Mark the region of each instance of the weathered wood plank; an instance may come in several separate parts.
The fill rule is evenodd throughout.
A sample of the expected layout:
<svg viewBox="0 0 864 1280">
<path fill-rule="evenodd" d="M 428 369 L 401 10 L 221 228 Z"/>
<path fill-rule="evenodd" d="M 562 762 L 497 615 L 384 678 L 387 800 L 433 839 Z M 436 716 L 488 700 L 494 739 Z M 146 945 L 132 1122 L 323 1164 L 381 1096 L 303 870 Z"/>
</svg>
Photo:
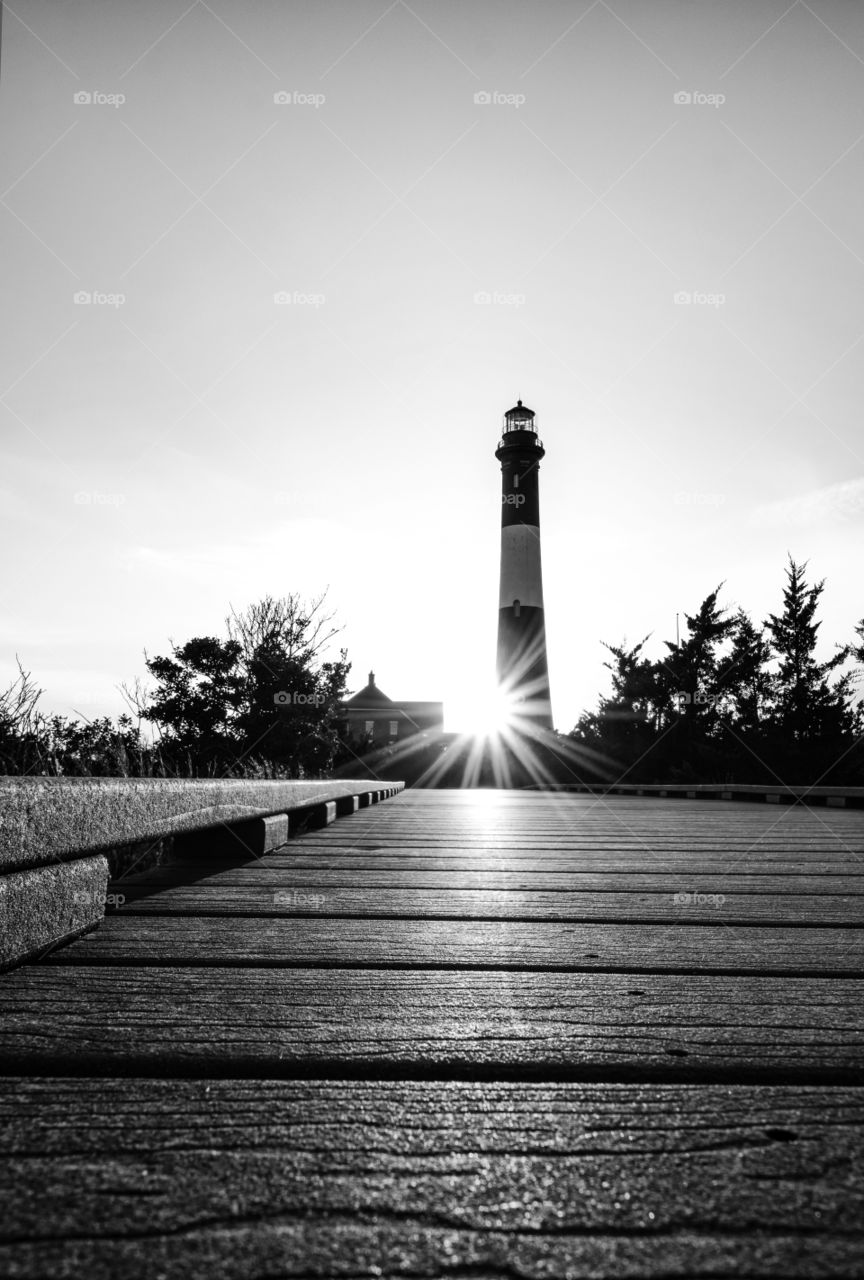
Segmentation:
<svg viewBox="0 0 864 1280">
<path fill-rule="evenodd" d="M 476 792 L 462 810 L 454 805 L 453 794 L 443 794 L 440 806 L 427 807 L 417 801 L 417 793 L 405 793 L 405 800 L 397 798 L 380 811 L 369 811 L 362 816 L 369 827 L 403 829 L 419 821 L 455 828 L 502 827 L 506 825 L 534 825 L 545 829 L 584 828 L 613 823 L 621 827 L 658 828 L 675 825 L 680 828 L 706 830 L 719 826 L 806 831 L 820 829 L 861 831 L 863 809 L 803 805 L 791 806 L 726 802 L 709 805 L 678 800 L 642 802 L 616 797 L 606 797 L 596 801 L 540 796 L 535 804 L 513 804 L 501 799 L 499 792 L 485 805 L 478 802 Z"/>
<path fill-rule="evenodd" d="M 814 1141 L 859 1160 L 864 1151 L 864 1090 L 851 1087 L 714 1085 L 565 1083 L 521 1082 L 215 1079 L 19 1077 L 0 1077 L 0 1159 L 105 1156 L 148 1152 L 197 1152 L 213 1145 L 227 1151 L 269 1151 L 285 1145 L 298 1152 L 319 1153 L 327 1136 L 332 1150 L 352 1154 L 376 1150 L 392 1154 L 437 1155 L 467 1153 L 596 1157 L 671 1154 L 715 1156 L 767 1149 L 774 1145 Z M 782 1199 L 771 1206 L 776 1226 L 794 1221 L 784 1217 L 789 1207 Z M 672 1199 L 663 1211 L 670 1221 L 678 1208 Z M 849 1188 L 858 1198 L 864 1196 L 864 1181 Z"/>
<path fill-rule="evenodd" d="M 473 849 L 446 845 L 443 841 L 439 846 L 427 846 L 408 851 L 399 846 L 361 846 L 333 851 L 295 848 L 289 844 L 273 854 L 244 861 L 269 866 L 289 865 L 302 861 L 341 864 L 398 864 L 419 869 L 427 862 L 442 861 L 478 866 L 499 862 L 525 868 L 538 864 L 548 864 L 550 869 L 569 865 L 601 868 L 618 866 L 636 871 L 657 865 L 674 867 L 705 865 L 721 868 L 763 868 L 768 874 L 782 874 L 788 867 L 800 873 L 864 875 L 864 856 L 850 853 L 806 856 L 789 849 L 778 850 L 775 856 L 765 856 L 758 850 L 745 848 L 740 851 L 688 849 L 678 850 L 637 848 L 622 850 L 597 846 L 577 850 L 554 846 L 529 849 L 522 845 L 511 848 L 500 846 Z"/>
<path fill-rule="evenodd" d="M 393 855 L 435 854 L 445 850 L 455 855 L 502 854 L 512 856 L 562 855 L 603 856 L 616 853 L 636 858 L 652 854 L 710 857 L 751 854 L 754 858 L 767 860 L 795 858 L 862 862 L 864 850 L 860 842 L 823 840 L 801 841 L 782 839 L 760 841 L 751 836 L 738 839 L 726 838 L 720 833 L 712 840 L 657 838 L 647 834 L 642 838 L 627 840 L 612 838 L 608 831 L 582 838 L 543 836 L 534 831 L 521 836 L 511 830 L 496 837 L 488 834 L 472 839 L 464 833 L 415 832 L 413 839 L 407 836 L 388 838 L 385 833 L 365 833 L 355 841 L 347 840 L 344 826 L 339 829 L 339 843 L 292 840 L 282 847 L 283 855 L 295 852 L 329 851 L 348 854 L 373 851 Z"/>
<path fill-rule="evenodd" d="M 846 928 L 737 927 L 723 922 L 724 907 L 717 907 L 714 925 L 612 924 L 425 919 L 333 918 L 316 913 L 291 918 L 257 917 L 134 916 L 116 912 L 98 931 L 54 952 L 46 962 L 64 965 L 103 963 L 185 965 L 215 964 L 354 967 L 614 970 L 619 972 L 730 973 L 864 976 L 864 933 Z"/>
<path fill-rule="evenodd" d="M 796 895 L 836 895 L 854 897 L 864 893 L 862 877 L 844 876 L 725 874 L 696 867 L 629 871 L 614 869 L 566 871 L 449 868 L 437 861 L 422 871 L 395 865 L 356 868 L 297 863 L 273 868 L 255 863 L 225 868 L 211 862 L 199 864 L 197 872 L 188 872 L 182 867 L 157 868 L 146 877 L 126 878 L 112 882 L 110 891 L 122 893 L 130 902 L 136 894 L 186 886 L 265 886 L 275 890 L 313 884 L 341 889 L 392 889 L 536 892 L 573 892 L 660 891 L 672 893 L 684 890 L 718 893 L 755 893 L 786 897 Z"/>
<path fill-rule="evenodd" d="M 697 826 L 709 825 L 716 822 L 749 823 L 767 826 L 783 823 L 803 826 L 838 817 L 838 822 L 854 826 L 864 811 L 853 807 L 831 808 L 821 804 L 770 805 L 763 801 L 753 802 L 731 801 L 708 803 L 676 797 L 642 799 L 612 795 L 585 797 L 538 794 L 535 803 L 510 801 L 499 791 L 487 792 L 488 802 L 483 804 L 480 791 L 464 792 L 465 802 L 461 807 L 456 799 L 458 791 L 441 791 L 439 804 L 424 804 L 423 793 L 415 789 L 406 792 L 389 807 L 392 811 L 380 816 L 380 821 L 400 826 L 418 817 L 452 824 L 513 821 L 534 821 L 549 826 L 570 823 L 588 824 L 603 820 L 604 815 L 614 814 L 624 820 L 657 825 L 670 820 Z M 368 813 L 369 821 L 379 821 L 375 813 Z"/>
<path fill-rule="evenodd" d="M 860 1090 L 503 1083 L 94 1080 L 0 1080 L 0 1158 L 5 1157 L 4 1236 L 0 1269 L 23 1280 L 46 1276 L 123 1277 L 302 1274 L 313 1258 L 321 1275 L 359 1275 L 374 1262 L 376 1275 L 440 1275 L 445 1257 L 484 1275 L 622 1275 L 660 1276 L 710 1274 L 720 1259 L 725 1274 L 756 1276 L 854 1275 L 864 1261 L 864 1119 Z"/>
<path fill-rule="evenodd" d="M 8 1073 L 268 1075 L 343 1073 L 475 1072 L 559 1073 L 569 1078 L 631 1080 L 860 1083 L 864 1078 L 864 1030 L 860 1021 L 864 980 L 516 972 L 198 968 L 42 965 L 16 971 L 0 985 L 0 1069 Z"/>
<path fill-rule="evenodd" d="M 599 1280 L 612 1276 L 690 1280 L 713 1276 L 746 1276 L 750 1280 L 812 1280 L 816 1277 L 861 1280 L 862 1248 L 858 1234 L 835 1233 L 755 1232 L 748 1235 L 698 1228 L 672 1233 L 632 1233 L 613 1224 L 575 1230 L 502 1229 L 475 1232 L 422 1213 L 356 1212 L 356 1198 L 347 1195 L 341 1212 L 277 1211 L 263 1219 L 257 1208 L 245 1221 L 227 1211 L 217 1223 L 202 1223 L 182 1235 L 99 1241 L 78 1238 L 67 1244 L 24 1244 L 0 1251 L 0 1265 L 8 1263 L 15 1280 L 118 1280 L 151 1280 L 155 1276 L 169 1280 L 249 1280 L 249 1276 L 278 1278 L 320 1276 L 355 1280 L 416 1275 L 433 1280 L 450 1280 L 455 1276 L 478 1276 L 486 1280 L 513 1280 L 513 1276 Z M 454 1199 L 458 1197 L 459 1177 L 452 1179 Z M 263 1186 L 257 1203 L 267 1195 Z"/>
<path fill-rule="evenodd" d="M 569 1230 L 504 1227 L 479 1231 L 460 1227 L 432 1213 L 362 1210 L 362 1199 L 346 1188 L 342 1210 L 279 1209 L 263 1217 L 258 1206 L 266 1203 L 267 1190 L 261 1175 L 254 1209 L 245 1220 L 229 1208 L 215 1221 L 202 1221 L 180 1234 L 152 1235 L 144 1229 L 138 1237 L 98 1240 L 77 1237 L 68 1242 L 22 1243 L 0 1248 L 0 1267 L 16 1280 L 118 1280 L 151 1280 L 155 1276 L 169 1280 L 249 1280 L 249 1276 L 278 1278 L 320 1276 L 357 1280 L 370 1275 L 383 1278 L 416 1275 L 441 1280 L 461 1275 L 482 1276 L 484 1280 L 513 1280 L 513 1276 L 598 1280 L 611 1276 L 689 1280 L 712 1276 L 747 1276 L 749 1280 L 812 1280 L 816 1277 L 860 1280 L 863 1251 L 858 1232 L 751 1231 L 747 1234 L 699 1227 L 669 1232 L 632 1232 L 613 1223 Z M 462 1178 L 458 1169 L 449 1182 L 455 1202 Z M 225 1172 L 241 1180 L 244 1170 L 229 1167 Z M 152 1193 L 133 1188 L 129 1199 Z M 454 1270 L 449 1259 L 456 1257 L 460 1270 Z M 274 1160 L 274 1176 L 283 1176 Z"/>
<path fill-rule="evenodd" d="M 314 874 L 293 877 L 293 884 L 278 888 L 269 875 L 265 884 L 236 885 L 212 880 L 207 883 L 156 888 L 139 885 L 137 889 L 127 886 L 121 915 L 288 916 L 324 913 L 329 916 L 440 918 L 564 921 L 667 922 L 745 924 L 797 924 L 864 925 L 864 892 L 856 895 L 802 893 L 787 895 L 777 890 L 754 894 L 732 893 L 719 879 L 715 891 L 684 876 L 653 892 L 630 891 L 623 887 L 617 892 L 572 891 L 532 892 L 481 890 L 359 887 L 356 880 L 337 889 L 319 883 Z M 688 901 L 675 900 L 684 893 Z"/>
</svg>

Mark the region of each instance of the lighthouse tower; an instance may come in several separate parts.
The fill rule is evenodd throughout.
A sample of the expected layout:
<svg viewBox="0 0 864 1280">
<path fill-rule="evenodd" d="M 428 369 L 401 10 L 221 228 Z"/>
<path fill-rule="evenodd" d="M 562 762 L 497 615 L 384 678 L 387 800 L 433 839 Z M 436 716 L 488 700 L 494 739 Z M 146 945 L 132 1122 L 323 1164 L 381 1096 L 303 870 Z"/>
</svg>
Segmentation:
<svg viewBox="0 0 864 1280">
<path fill-rule="evenodd" d="M 502 465 L 502 526 L 497 665 L 498 686 L 516 706 L 516 721 L 524 720 L 536 728 L 552 730 L 551 704 L 547 661 L 542 580 L 539 517 L 539 463 L 546 453 L 536 431 L 535 414 L 520 401 L 505 414 L 503 433 L 495 455 Z"/>
</svg>

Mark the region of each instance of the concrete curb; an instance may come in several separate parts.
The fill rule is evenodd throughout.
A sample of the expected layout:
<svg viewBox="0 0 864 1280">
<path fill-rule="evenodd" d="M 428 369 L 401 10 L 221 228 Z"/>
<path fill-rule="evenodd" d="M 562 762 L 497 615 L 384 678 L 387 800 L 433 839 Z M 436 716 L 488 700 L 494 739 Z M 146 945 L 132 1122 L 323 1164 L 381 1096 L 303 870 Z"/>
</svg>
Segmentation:
<svg viewBox="0 0 864 1280">
<path fill-rule="evenodd" d="M 108 863 L 104 855 L 97 855 L 50 867 L 43 867 L 0 876 L 0 970 L 10 967 L 33 955 L 58 943 L 76 937 L 101 921 L 105 913 L 108 878 Z"/>
<path fill-rule="evenodd" d="M 30 778 L 0 777 L 0 872 L 56 863 L 87 852 L 152 840 L 191 831 L 234 826 L 241 823 L 333 801 L 342 803 L 364 793 L 380 799 L 403 789 L 404 783 L 381 784 L 358 780 L 291 781 L 82 778 Z"/>
<path fill-rule="evenodd" d="M 110 851 L 173 839 L 178 854 L 259 856 L 285 844 L 293 832 L 326 824 L 399 793 L 405 783 L 380 784 L 354 780 L 297 782 L 226 780 L 32 778 L 0 777 L 0 971 L 95 927 L 105 915 Z"/>
</svg>

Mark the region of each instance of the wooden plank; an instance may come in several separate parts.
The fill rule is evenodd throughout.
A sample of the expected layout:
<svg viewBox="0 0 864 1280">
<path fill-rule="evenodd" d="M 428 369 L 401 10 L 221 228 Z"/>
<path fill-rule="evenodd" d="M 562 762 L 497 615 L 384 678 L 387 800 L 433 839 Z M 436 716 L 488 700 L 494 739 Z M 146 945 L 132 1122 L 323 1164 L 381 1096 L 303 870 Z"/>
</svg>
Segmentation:
<svg viewBox="0 0 864 1280">
<path fill-rule="evenodd" d="M 282 853 L 321 851 L 352 853 L 359 851 L 374 851 L 399 855 L 440 852 L 442 848 L 456 854 L 473 855 L 489 853 L 534 856 L 541 854 L 618 854 L 642 855 L 646 852 L 676 854 L 688 857 L 751 853 L 758 858 L 814 858 L 827 861 L 837 858 L 861 862 L 864 852 L 860 842 L 843 839 L 806 841 L 785 839 L 760 840 L 750 837 L 734 838 L 719 833 L 711 840 L 659 838 L 649 833 L 629 840 L 611 837 L 609 832 L 588 835 L 581 839 L 569 837 L 540 836 L 535 830 L 520 837 L 511 830 L 506 835 L 471 838 L 463 832 L 449 836 L 444 832 L 415 831 L 413 838 L 403 835 L 391 838 L 380 832 L 372 839 L 348 840 L 341 826 L 338 843 L 291 840 L 282 849 Z"/>
<path fill-rule="evenodd" d="M 98 963 L 185 965 L 214 964 L 399 968 L 408 967 L 439 968 L 610 970 L 622 972 L 729 973 L 864 976 L 861 932 L 851 928 L 737 927 L 722 921 L 724 908 L 717 908 L 714 925 L 610 924 L 507 921 L 331 918 L 323 914 L 290 918 L 258 917 L 132 916 L 117 912 L 95 932 L 55 952 L 45 962 L 68 966 Z"/>
<path fill-rule="evenodd" d="M 601 786 L 593 793 L 564 793 L 551 790 L 530 792 L 520 789 L 477 788 L 427 789 L 412 788 L 403 792 L 394 806 L 394 813 L 402 816 L 409 810 L 443 811 L 456 816 L 460 811 L 521 812 L 535 811 L 544 815 L 566 812 L 581 812 L 587 814 L 613 806 L 634 812 L 657 813 L 681 813 L 707 818 L 725 808 L 728 803 L 713 802 L 698 798 L 647 796 L 612 794 Z M 732 802 L 732 813 L 763 812 L 767 807 L 761 799 L 753 802 L 744 800 Z M 785 807 L 782 811 L 798 815 L 812 813 L 814 807 L 804 804 Z"/>
<path fill-rule="evenodd" d="M 524 869 L 461 869 L 450 868 L 438 861 L 422 871 L 401 867 L 332 868 L 294 864 L 273 868 L 254 863 L 225 869 L 213 863 L 201 864 L 194 874 L 177 867 L 158 868 L 146 877 L 122 879 L 111 883 L 110 891 L 122 893 L 129 901 L 136 895 L 186 885 L 265 886 L 274 890 L 312 884 L 337 889 L 392 889 L 485 891 L 612 892 L 619 890 L 677 892 L 683 888 L 715 893 L 761 893 L 786 897 L 794 895 L 822 895 L 859 896 L 864 890 L 864 881 L 859 877 L 840 875 L 821 876 L 788 874 L 783 876 L 705 871 L 700 868 L 641 868 L 640 872 L 616 869 L 557 871 Z"/>
<path fill-rule="evenodd" d="M 379 853 L 343 855 L 277 854 L 268 860 L 248 860 L 234 865 L 259 866 L 275 871 L 306 867 L 383 870 L 403 869 L 409 874 L 423 870 L 549 872 L 641 875 L 662 872 L 679 875 L 691 871 L 704 874 L 787 876 L 841 876 L 864 881 L 864 863 L 856 859 L 813 860 L 797 859 L 764 860 L 742 855 L 702 857 L 664 854 L 620 855 L 594 853 L 590 855 L 556 853 L 529 855 L 492 852 L 463 855 L 453 854 L 444 849 L 415 857 L 393 856 Z M 172 864 L 165 864 L 165 874 L 172 872 Z M 194 868 L 190 868 L 188 878 L 194 878 Z"/>
<path fill-rule="evenodd" d="M 66 1243 L 23 1244 L 0 1249 L 0 1262 L 16 1280 L 116 1280 L 153 1280 L 153 1276 L 173 1280 L 248 1280 L 253 1277 L 306 1277 L 402 1279 L 408 1274 L 439 1280 L 468 1276 L 491 1280 L 513 1280 L 514 1275 L 560 1278 L 626 1276 L 667 1280 L 671 1277 L 746 1276 L 750 1280 L 813 1280 L 814 1276 L 861 1280 L 861 1244 L 854 1234 L 806 1236 L 793 1231 L 741 1234 L 697 1227 L 665 1236 L 626 1232 L 612 1224 L 572 1232 L 501 1229 L 478 1232 L 460 1226 L 454 1219 L 428 1221 L 422 1214 L 356 1213 L 352 1203 L 329 1215 L 311 1210 L 275 1210 L 270 1219 L 262 1219 L 256 1209 L 244 1221 L 227 1210 L 220 1226 L 201 1222 L 181 1237 L 167 1236 L 99 1241 L 78 1238 Z M 449 1259 L 456 1257 L 465 1268 L 455 1272 Z M 144 1191 L 132 1191 L 136 1203 Z M 453 1178 L 455 1200 L 459 1179 Z"/>
<path fill-rule="evenodd" d="M 548 1276 L 859 1275 L 864 1268 L 863 1117 L 859 1090 L 501 1083 L 15 1079 L 0 1082 L 0 1157 L 5 1157 L 4 1235 L 0 1271 L 23 1280 L 51 1277 L 230 1276 L 306 1274 L 352 1276 L 443 1275 L 444 1259 L 459 1264 L 456 1274 Z"/>
<path fill-rule="evenodd" d="M 422 793 L 415 790 L 403 793 L 394 803 L 361 815 L 366 824 L 380 828 L 405 828 L 419 821 L 454 827 L 501 826 L 507 824 L 532 824 L 546 828 L 587 827 L 616 822 L 622 826 L 628 823 L 650 826 L 674 825 L 701 830 L 717 825 L 759 828 L 779 827 L 804 830 L 825 826 L 831 829 L 862 829 L 864 810 L 828 808 L 821 806 L 796 805 L 771 807 L 761 801 L 756 803 L 727 802 L 710 804 L 673 798 L 648 800 L 614 796 L 588 797 L 538 795 L 533 802 L 515 803 L 500 792 L 489 792 L 485 798 L 478 792 L 441 792 L 438 804 L 425 803 Z"/>
<path fill-rule="evenodd" d="M 507 861 L 524 866 L 547 862 L 555 866 L 620 866 L 637 870 L 657 864 L 674 866 L 707 864 L 721 868 L 757 866 L 771 873 L 782 873 L 788 867 L 800 872 L 809 870 L 864 875 L 864 856 L 846 852 L 835 854 L 821 850 L 809 855 L 784 847 L 769 855 L 759 849 L 745 848 L 736 851 L 730 847 L 706 850 L 689 847 L 680 850 L 641 847 L 629 849 L 596 846 L 579 849 L 556 846 L 531 848 L 521 845 L 512 847 L 466 848 L 443 844 L 407 850 L 400 846 L 357 847 L 332 851 L 294 848 L 289 844 L 273 854 L 254 860 L 268 866 L 290 865 L 302 860 L 351 864 L 397 862 L 407 867 L 422 867 L 424 862 L 439 860 L 475 866 Z"/>
<path fill-rule="evenodd" d="M 773 1144 L 814 1141 L 851 1156 L 864 1144 L 864 1091 L 855 1088 L 810 1086 L 684 1085 L 468 1081 L 272 1080 L 30 1077 L 0 1077 L 0 1159 L 91 1156 L 183 1151 L 195 1153 L 212 1144 L 226 1151 L 271 1151 L 279 1147 L 319 1153 L 326 1135 L 333 1151 L 425 1155 L 509 1152 L 514 1155 L 649 1157 L 665 1152 L 719 1159 L 727 1150 L 734 1164 L 743 1154 L 771 1148 Z M 788 1201 L 774 1196 L 768 1209 L 776 1225 L 790 1225 Z M 858 1225 L 854 1198 L 864 1196 L 864 1182 L 848 1181 L 850 1225 Z M 668 1197 L 663 1210 L 671 1222 L 678 1206 Z"/>
<path fill-rule="evenodd" d="M 365 826 L 378 831 L 406 831 L 419 822 L 452 829 L 531 827 L 548 831 L 573 831 L 601 827 L 677 828 L 686 831 L 709 831 L 714 828 L 799 831 L 862 831 L 864 819 L 864 809 L 829 809 L 822 805 L 778 805 L 776 809 L 766 804 L 689 804 L 676 800 L 650 803 L 606 797 L 601 800 L 555 800 L 548 796 L 540 797 L 533 805 L 512 805 L 494 795 L 487 805 L 478 804 L 474 796 L 462 811 L 454 806 L 452 796 L 445 796 L 441 805 L 430 809 L 415 803 L 412 798 L 360 815 Z"/>
<path fill-rule="evenodd" d="M 439 1074 L 489 1073 L 606 1080 L 774 1083 L 861 1083 L 864 1064 L 864 1031 L 860 1021 L 864 981 L 757 977 L 452 971 L 196 968 L 42 965 L 15 971 L 0 984 L 0 1067 L 5 1073 L 254 1076 L 274 1078 L 302 1074 Z"/>
<path fill-rule="evenodd" d="M 156 888 L 141 885 L 127 889 L 121 915 L 294 916 L 324 913 L 330 916 L 395 917 L 493 920 L 588 921 L 717 923 L 718 917 L 726 924 L 797 924 L 864 925 L 864 894 L 782 894 L 779 889 L 753 894 L 731 893 L 720 877 L 714 890 L 683 876 L 651 892 L 628 891 L 623 880 L 619 891 L 502 891 L 453 888 L 441 889 L 358 887 L 356 879 L 338 889 L 319 883 L 314 875 L 292 876 L 292 884 L 275 887 L 271 876 L 264 883 L 236 885 L 213 879 L 203 884 Z M 688 901 L 675 900 L 684 894 Z"/>
</svg>

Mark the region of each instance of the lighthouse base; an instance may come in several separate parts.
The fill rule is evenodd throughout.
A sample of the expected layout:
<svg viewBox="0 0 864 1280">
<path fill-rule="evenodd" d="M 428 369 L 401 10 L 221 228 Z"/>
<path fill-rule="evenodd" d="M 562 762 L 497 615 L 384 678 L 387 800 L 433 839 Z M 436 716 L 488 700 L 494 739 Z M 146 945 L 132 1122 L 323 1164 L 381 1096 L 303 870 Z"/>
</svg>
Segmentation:
<svg viewBox="0 0 864 1280">
<path fill-rule="evenodd" d="M 497 677 L 499 687 L 505 695 L 511 708 L 514 727 L 518 729 L 519 721 L 524 720 L 535 728 L 552 729 L 551 701 L 547 662 L 544 611 L 542 607 L 522 606 L 516 605 L 500 608 L 497 653 Z"/>
</svg>

